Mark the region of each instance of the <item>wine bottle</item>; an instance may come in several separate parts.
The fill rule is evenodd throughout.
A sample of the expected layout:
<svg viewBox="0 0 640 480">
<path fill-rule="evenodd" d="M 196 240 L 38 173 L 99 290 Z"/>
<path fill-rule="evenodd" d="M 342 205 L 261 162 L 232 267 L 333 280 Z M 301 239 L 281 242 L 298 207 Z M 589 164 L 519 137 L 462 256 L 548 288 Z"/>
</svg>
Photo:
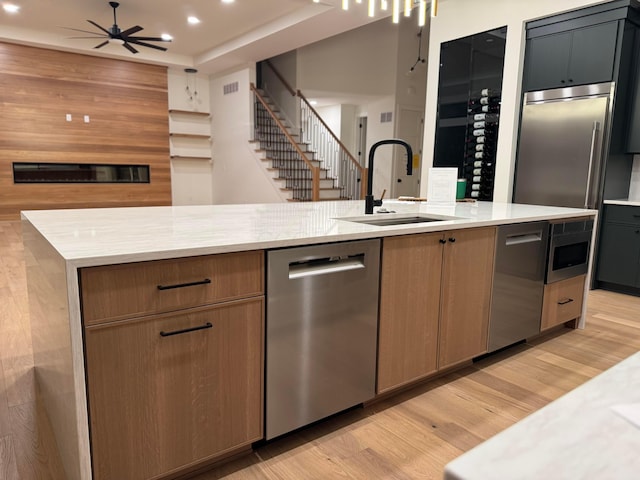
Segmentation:
<svg viewBox="0 0 640 480">
<path fill-rule="evenodd" d="M 502 93 L 498 90 L 487 88 L 483 88 L 485 89 L 481 89 L 480 94 L 481 96 L 488 97 L 499 97 Z"/>
<path fill-rule="evenodd" d="M 500 109 L 500 104 L 490 104 L 470 103 L 467 110 L 468 113 L 478 114 L 480 113 L 491 114 L 495 114 L 499 113 Z"/>
</svg>

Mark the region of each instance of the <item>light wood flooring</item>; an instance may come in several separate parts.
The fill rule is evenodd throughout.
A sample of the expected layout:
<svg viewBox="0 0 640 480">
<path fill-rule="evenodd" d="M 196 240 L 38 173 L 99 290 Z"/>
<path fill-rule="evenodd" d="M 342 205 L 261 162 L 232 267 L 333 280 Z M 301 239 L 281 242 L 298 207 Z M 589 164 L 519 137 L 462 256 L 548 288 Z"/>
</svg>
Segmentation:
<svg viewBox="0 0 640 480">
<path fill-rule="evenodd" d="M 640 349 L 640 298 L 596 290 L 589 294 L 587 326 L 584 330 L 561 329 L 545 337 L 486 358 L 470 366 L 367 407 L 353 410 L 259 447 L 256 451 L 198 476 L 197 480 L 230 479 L 238 480 L 253 479 L 296 480 L 307 479 L 441 479 L 444 465 L 465 451 L 504 429 Z M 0 222 L 0 480 L 65 479 L 53 435 L 35 386 L 20 227 L 19 222 Z"/>
</svg>

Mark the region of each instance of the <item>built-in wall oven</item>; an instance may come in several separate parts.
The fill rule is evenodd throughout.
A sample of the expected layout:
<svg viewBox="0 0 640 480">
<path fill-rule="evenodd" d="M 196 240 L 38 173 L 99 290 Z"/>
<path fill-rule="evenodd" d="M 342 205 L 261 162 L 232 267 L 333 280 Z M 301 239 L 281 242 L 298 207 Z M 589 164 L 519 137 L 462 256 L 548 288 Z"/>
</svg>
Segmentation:
<svg viewBox="0 0 640 480">
<path fill-rule="evenodd" d="M 587 273 L 593 226 L 593 219 L 573 219 L 551 224 L 550 241 L 546 278 L 547 284 L 573 277 Z"/>
</svg>

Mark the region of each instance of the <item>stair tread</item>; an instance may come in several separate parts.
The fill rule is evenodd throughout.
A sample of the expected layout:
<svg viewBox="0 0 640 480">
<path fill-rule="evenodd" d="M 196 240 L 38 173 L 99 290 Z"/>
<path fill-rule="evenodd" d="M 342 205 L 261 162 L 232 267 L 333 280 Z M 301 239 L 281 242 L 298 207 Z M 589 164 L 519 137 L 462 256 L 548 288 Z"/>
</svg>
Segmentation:
<svg viewBox="0 0 640 480">
<path fill-rule="evenodd" d="M 302 187 L 297 188 L 281 187 L 280 190 L 284 191 L 305 190 L 312 190 L 312 188 Z M 336 190 L 340 191 L 343 189 L 339 187 L 320 187 L 319 190 L 324 191 L 336 191 Z"/>
<path fill-rule="evenodd" d="M 279 167 L 281 168 L 275 167 L 269 167 L 268 166 L 267 171 L 277 171 L 284 170 L 301 171 L 305 171 L 309 169 L 307 168 L 297 168 Z M 319 170 L 324 171 L 328 171 L 328 169 L 326 168 L 319 167 Z"/>
</svg>

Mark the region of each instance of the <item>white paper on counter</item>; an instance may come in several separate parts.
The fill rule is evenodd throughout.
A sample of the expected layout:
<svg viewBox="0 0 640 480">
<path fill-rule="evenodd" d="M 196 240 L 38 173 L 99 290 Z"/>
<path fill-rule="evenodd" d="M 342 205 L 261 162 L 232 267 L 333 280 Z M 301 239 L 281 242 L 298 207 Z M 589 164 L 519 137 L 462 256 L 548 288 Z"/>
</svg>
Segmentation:
<svg viewBox="0 0 640 480">
<path fill-rule="evenodd" d="M 430 168 L 428 177 L 427 198 L 429 203 L 456 203 L 456 198 L 457 178 L 458 172 L 458 168 Z"/>
<path fill-rule="evenodd" d="M 638 428 L 640 428 L 640 403 L 635 403 L 633 404 L 627 404 L 615 405 L 611 407 L 613 411 L 624 418 Z"/>
</svg>

